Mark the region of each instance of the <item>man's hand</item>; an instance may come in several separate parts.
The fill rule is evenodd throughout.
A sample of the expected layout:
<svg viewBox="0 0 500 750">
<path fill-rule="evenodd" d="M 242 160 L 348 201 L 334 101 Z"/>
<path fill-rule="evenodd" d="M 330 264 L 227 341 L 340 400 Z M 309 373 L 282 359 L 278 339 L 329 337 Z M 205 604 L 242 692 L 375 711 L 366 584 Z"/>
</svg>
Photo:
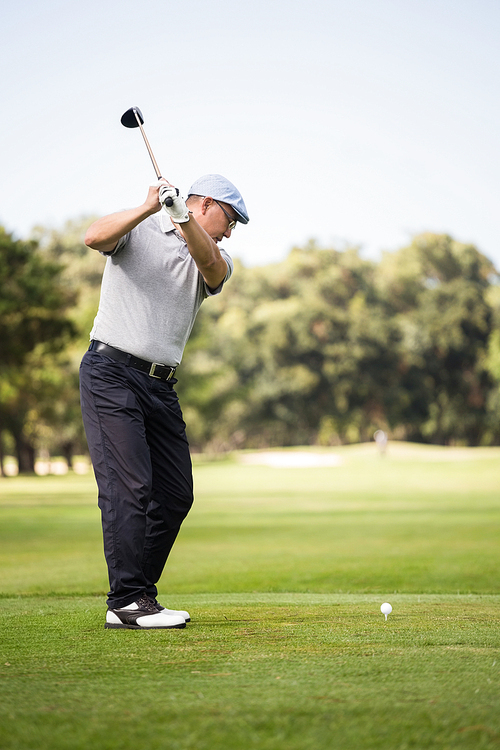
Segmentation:
<svg viewBox="0 0 500 750">
<path fill-rule="evenodd" d="M 165 210 L 170 216 L 173 221 L 178 224 L 189 222 L 189 213 L 185 201 L 179 194 L 178 189 L 171 185 L 161 185 L 159 192 L 159 200 Z M 173 205 L 166 205 L 166 202 L 170 198 Z"/>
</svg>

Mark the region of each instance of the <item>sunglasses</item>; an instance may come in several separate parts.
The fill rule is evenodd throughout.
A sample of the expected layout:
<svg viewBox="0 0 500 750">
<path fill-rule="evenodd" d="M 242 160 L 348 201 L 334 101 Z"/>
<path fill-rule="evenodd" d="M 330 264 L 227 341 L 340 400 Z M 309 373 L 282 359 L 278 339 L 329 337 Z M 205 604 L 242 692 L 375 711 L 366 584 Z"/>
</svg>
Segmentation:
<svg viewBox="0 0 500 750">
<path fill-rule="evenodd" d="M 237 221 L 232 218 L 219 202 L 215 199 L 213 199 L 215 203 L 219 206 L 224 213 L 227 218 L 229 222 L 228 227 L 228 229 L 232 231 L 236 227 Z"/>
</svg>

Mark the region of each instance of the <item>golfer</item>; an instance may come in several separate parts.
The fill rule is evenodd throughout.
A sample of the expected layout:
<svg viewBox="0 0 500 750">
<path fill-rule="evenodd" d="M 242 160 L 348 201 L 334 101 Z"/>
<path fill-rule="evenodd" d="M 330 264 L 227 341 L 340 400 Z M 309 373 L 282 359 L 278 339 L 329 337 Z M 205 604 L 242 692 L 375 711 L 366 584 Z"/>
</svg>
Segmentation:
<svg viewBox="0 0 500 750">
<path fill-rule="evenodd" d="M 201 177 L 191 186 L 186 202 L 165 179 L 150 188 L 142 206 L 103 217 L 89 227 L 84 243 L 107 256 L 98 311 L 90 334 L 91 344 L 80 363 L 81 406 L 90 454 L 98 486 L 98 502 L 101 511 L 105 554 L 110 582 L 105 627 L 134 629 L 183 628 L 190 619 L 188 612 L 163 608 L 156 599 L 158 582 L 181 525 L 193 503 L 192 466 L 181 408 L 174 388 L 176 372 L 202 300 L 220 293 L 234 268 L 230 256 L 217 245 L 225 238 L 229 238 L 237 223 L 246 224 L 249 219 L 242 196 L 231 182 L 217 173 Z"/>
</svg>

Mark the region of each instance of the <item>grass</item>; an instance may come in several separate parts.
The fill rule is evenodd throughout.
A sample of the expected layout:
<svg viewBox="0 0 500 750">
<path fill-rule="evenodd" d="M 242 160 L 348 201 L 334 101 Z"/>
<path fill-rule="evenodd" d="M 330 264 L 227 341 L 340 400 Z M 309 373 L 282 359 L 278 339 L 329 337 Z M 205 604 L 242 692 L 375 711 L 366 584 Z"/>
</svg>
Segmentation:
<svg viewBox="0 0 500 750">
<path fill-rule="evenodd" d="M 336 468 L 282 469 L 225 462 L 195 464 L 197 502 L 181 534 L 161 584 L 162 599 L 170 606 L 188 608 L 194 621 L 183 631 L 104 631 L 103 624 L 106 582 L 92 476 L 17 478 L 0 481 L 0 678 L 0 748 L 8 750 L 145 747 L 207 750 L 259 748 L 263 750 L 443 748 L 480 750 L 500 747 L 499 559 L 500 501 L 498 496 L 500 449 L 453 450 L 391 444 L 388 455 L 381 459 L 370 445 L 338 449 L 344 463 Z M 386 623 L 379 606 L 386 599 L 394 605 Z"/>
</svg>

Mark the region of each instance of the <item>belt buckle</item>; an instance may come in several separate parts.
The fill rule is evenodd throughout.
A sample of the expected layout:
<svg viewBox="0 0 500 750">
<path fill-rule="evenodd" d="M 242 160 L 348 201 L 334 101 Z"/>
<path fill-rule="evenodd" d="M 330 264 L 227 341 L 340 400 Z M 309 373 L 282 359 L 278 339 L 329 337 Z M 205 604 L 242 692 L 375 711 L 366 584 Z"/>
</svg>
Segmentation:
<svg viewBox="0 0 500 750">
<path fill-rule="evenodd" d="M 152 363 L 149 371 L 149 375 L 154 378 L 169 381 L 172 377 L 175 371 L 176 367 L 170 367 L 170 372 L 166 378 L 162 378 L 161 376 L 155 375 L 156 367 L 169 367 L 165 365 L 160 363 Z"/>
<path fill-rule="evenodd" d="M 159 363 L 152 363 L 149 371 L 149 375 L 157 379 L 161 379 L 161 377 L 155 374 L 156 367 L 161 366 L 163 366 Z"/>
</svg>

